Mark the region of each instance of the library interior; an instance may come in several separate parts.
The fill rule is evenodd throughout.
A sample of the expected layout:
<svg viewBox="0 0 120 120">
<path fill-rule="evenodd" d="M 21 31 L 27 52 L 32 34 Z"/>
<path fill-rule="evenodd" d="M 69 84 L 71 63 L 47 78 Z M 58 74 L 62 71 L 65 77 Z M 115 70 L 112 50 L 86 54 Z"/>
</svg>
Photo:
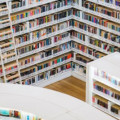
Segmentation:
<svg viewBox="0 0 120 120">
<path fill-rule="evenodd" d="M 120 120 L 120 0 L 0 0 L 0 119 L 3 120 L 74 120 Z"/>
</svg>

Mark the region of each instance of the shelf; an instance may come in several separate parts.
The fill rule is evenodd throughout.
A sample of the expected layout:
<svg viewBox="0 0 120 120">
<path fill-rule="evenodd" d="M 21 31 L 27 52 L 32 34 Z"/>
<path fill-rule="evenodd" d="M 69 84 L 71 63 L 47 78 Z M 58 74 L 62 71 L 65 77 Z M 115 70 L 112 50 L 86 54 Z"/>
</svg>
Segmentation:
<svg viewBox="0 0 120 120">
<path fill-rule="evenodd" d="M 19 77 L 19 74 L 18 73 L 9 77 L 7 77 L 7 80 L 10 80 L 14 78 Z"/>
<path fill-rule="evenodd" d="M 45 0 L 41 2 L 37 2 L 35 3 L 30 5 L 17 8 L 11 10 L 12 12 L 10 13 L 13 13 L 18 12 L 22 10 L 23 11 L 27 9 L 28 9 L 39 6 L 45 4 L 56 1 L 57 0 L 46 0 L 48 1 Z"/>
<path fill-rule="evenodd" d="M 41 13 L 31 16 L 27 17 L 28 18 L 23 18 L 19 20 L 12 21 L 12 25 L 24 22 L 28 21 L 39 18 L 45 16 L 52 14 L 54 14 L 56 12 L 60 12 L 64 10 L 70 9 L 71 7 L 71 5 L 66 5 L 68 6 L 62 6 L 64 7 L 57 8 L 53 10 L 51 10 Z"/>
<path fill-rule="evenodd" d="M 51 66 L 43 69 L 30 74 L 25 76 L 21 77 L 21 80 L 23 80 L 36 75 L 38 74 L 49 70 L 59 66 L 70 62 L 71 60 L 72 59 L 67 59 L 69 60 L 66 60 L 57 64 Z"/>
<path fill-rule="evenodd" d="M 89 44 L 82 40 L 76 37 L 72 36 L 71 35 L 71 40 L 72 40 L 78 43 L 82 44 L 91 48 L 97 50 L 106 54 L 110 54 L 110 53 L 103 49 L 89 43 Z"/>
<path fill-rule="evenodd" d="M 51 49 L 49 48 L 55 47 L 56 44 L 52 44 L 49 45 L 44 47 L 43 47 L 33 50 L 31 51 L 33 52 L 30 51 L 26 53 L 19 55 L 18 54 L 18 59 L 20 59 L 24 57 L 29 56 L 36 53 L 40 52 L 44 50 Z M 59 45 L 61 45 L 62 44 L 70 41 L 70 37 L 69 39 L 64 39 L 64 41 L 61 41 L 57 43 Z"/>
<path fill-rule="evenodd" d="M 69 70 L 65 70 L 59 73 L 52 76 L 48 79 L 44 79 L 40 80 L 33 84 L 31 85 L 34 86 L 45 87 L 46 86 L 53 83 L 63 79 L 67 78 L 71 76 L 71 69 L 67 69 Z"/>
<path fill-rule="evenodd" d="M 38 61 L 35 61 L 28 64 L 24 65 L 20 67 L 20 71 L 21 69 L 25 69 L 26 68 L 34 65 L 48 60 L 52 58 L 54 54 L 53 55 L 46 57 L 42 58 Z M 59 45 L 67 42 L 71 40 L 69 39 L 65 39 L 68 41 L 61 41 L 60 40 Z M 50 48 L 55 47 L 55 45 L 52 45 L 44 47 L 47 48 L 43 50 L 45 50 Z M 61 51 L 63 52 L 59 52 L 59 56 L 63 54 L 62 53 L 65 51 Z M 33 52 L 32 53 L 33 54 L 37 52 L 37 51 Z M 41 51 L 43 51 L 42 49 Z M 29 52 L 31 53 L 31 51 Z M 39 50 L 40 50 L 40 49 L 39 48 Z M 64 54 L 65 54 L 65 53 L 64 52 Z M 51 58 L 51 56 L 52 56 L 52 57 Z"/>
<path fill-rule="evenodd" d="M 117 115 L 113 113 L 102 107 L 95 104 L 93 104 L 94 107 L 110 115 L 117 118 L 118 119 L 120 119 L 120 116 Z"/>
<path fill-rule="evenodd" d="M 119 23 L 120 25 L 120 20 L 114 17 L 103 14 L 89 9 L 87 8 L 82 7 L 82 11 L 87 12 L 87 13 L 95 15 L 109 20 L 115 22 L 115 23 Z"/>
<path fill-rule="evenodd" d="M 95 76 L 91 79 L 101 82 L 99 83 L 102 83 L 118 91 L 120 91 L 120 87 L 116 85 L 113 84 L 107 80 L 101 77 L 100 77 L 93 75 Z"/>
<path fill-rule="evenodd" d="M 73 48 L 72 47 L 72 51 L 73 51 L 77 53 L 87 57 L 93 60 L 94 60 L 98 59 L 93 56 L 81 51 L 82 50 L 80 50 Z"/>
<path fill-rule="evenodd" d="M 107 99 L 112 102 L 118 105 L 120 105 L 120 100 L 114 99 L 116 98 L 110 97 L 110 96 L 98 91 L 94 89 L 93 88 L 93 93 L 98 95 L 106 99 Z"/>
<path fill-rule="evenodd" d="M 119 10 L 120 12 L 120 7 L 118 7 L 115 5 L 109 3 L 103 2 L 99 0 L 98 1 L 94 0 L 89 0 L 87 1 L 93 2 L 102 6 L 103 6 L 114 9 L 115 10 Z"/>
</svg>

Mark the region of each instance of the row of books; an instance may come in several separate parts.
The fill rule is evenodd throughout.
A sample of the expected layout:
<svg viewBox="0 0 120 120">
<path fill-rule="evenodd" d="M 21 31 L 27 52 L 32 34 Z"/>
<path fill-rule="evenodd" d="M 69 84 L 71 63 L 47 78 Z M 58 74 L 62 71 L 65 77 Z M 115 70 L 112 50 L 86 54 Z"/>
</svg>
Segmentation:
<svg viewBox="0 0 120 120">
<path fill-rule="evenodd" d="M 93 104 L 97 105 L 99 107 L 105 108 L 109 113 L 108 109 L 109 105 L 108 102 L 109 101 L 97 95 L 94 95 L 93 98 L 92 102 L 93 100 Z M 110 112 L 111 112 L 119 116 L 120 116 L 120 106 L 119 106 L 115 104 L 114 104 L 110 106 Z"/>
<path fill-rule="evenodd" d="M 120 32 L 120 25 L 118 25 L 114 23 L 109 21 L 102 18 L 97 17 L 84 13 L 83 14 L 83 19 L 90 21 L 103 26 L 111 29 L 116 31 Z"/>
<path fill-rule="evenodd" d="M 30 10 L 26 10 L 22 12 L 17 13 L 13 15 L 12 14 L 11 20 L 14 21 L 22 19 L 27 17 L 31 17 L 35 15 L 38 15 L 44 12 L 48 11 L 61 7 L 71 4 L 72 1 L 70 0 L 61 0 L 63 1 L 58 1 L 49 3 L 41 6 L 39 6 Z"/>
<path fill-rule="evenodd" d="M 115 0 L 115 5 L 120 7 L 120 1 L 119 0 Z"/>
<path fill-rule="evenodd" d="M 38 43 L 35 43 L 31 45 L 25 46 L 17 50 L 17 55 L 19 55 L 32 51 L 36 49 L 38 49 L 44 46 L 40 46 L 42 45 L 42 41 L 40 45 L 40 42 L 36 42 Z M 48 45 L 52 42 L 49 42 L 49 39 L 45 39 L 47 40 L 47 45 Z M 63 46 L 64 48 L 64 43 Z"/>
<path fill-rule="evenodd" d="M 108 3 L 113 4 L 113 0 L 100 0 L 100 1 Z"/>
<path fill-rule="evenodd" d="M 23 59 L 19 62 L 20 66 L 22 66 L 26 64 L 33 63 L 34 61 L 38 61 L 44 58 L 46 53 L 45 52 L 41 52 L 41 53 L 31 56 L 27 57 L 28 58 Z M 51 53 L 51 51 L 49 52 Z M 52 54 L 50 54 L 50 55 L 51 55 Z"/>
<path fill-rule="evenodd" d="M 7 65 L 5 65 L 5 72 L 8 72 L 9 71 L 17 68 L 17 64 L 15 63 L 11 63 Z"/>
<path fill-rule="evenodd" d="M 4 15 L 4 13 L 6 13 L 8 9 L 7 8 L 6 2 L 2 2 L 4 3 L 0 4 L 0 15 Z"/>
<path fill-rule="evenodd" d="M 16 54 L 14 50 L 10 50 L 12 51 L 8 51 L 3 53 L 2 54 L 3 61 L 7 61 L 10 57 L 11 58 L 15 57 Z"/>
<path fill-rule="evenodd" d="M 0 40 L 1 40 L 5 37 L 9 37 L 10 36 L 12 32 L 10 28 L 10 27 L 6 28 L 5 28 L 1 30 L 0 31 Z"/>
<path fill-rule="evenodd" d="M 12 26 L 13 33 L 19 32 L 22 31 L 27 30 L 27 24 L 26 23 L 22 23 L 20 24 L 19 24 Z"/>
<path fill-rule="evenodd" d="M 103 57 L 105 55 L 101 53 L 96 51 L 93 49 L 81 44 L 75 43 L 77 42 L 72 42 L 72 48 L 74 48 L 79 50 L 89 55 L 93 56 L 97 58 Z"/>
<path fill-rule="evenodd" d="M 51 38 L 53 43 L 55 43 L 62 40 L 63 39 L 69 36 L 69 32 L 66 32 L 55 36 Z"/>
<path fill-rule="evenodd" d="M 0 44 L 1 49 L 3 49 L 8 48 L 13 46 L 13 41 L 11 39 L 7 39 L 9 40 L 1 41 Z"/>
<path fill-rule="evenodd" d="M 40 30 L 32 32 L 32 40 L 37 40 L 44 36 L 49 34 L 53 32 L 55 32 L 59 30 L 61 30 L 67 28 L 69 24 L 67 23 L 69 22 L 64 22 L 57 25 L 54 25 Z"/>
<path fill-rule="evenodd" d="M 64 64 L 59 67 L 55 68 L 45 72 L 41 73 L 38 75 L 29 79 L 23 80 L 22 83 L 24 85 L 29 85 L 34 84 L 34 83 L 39 81 L 42 80 L 48 79 L 52 76 L 61 72 L 65 72 L 64 71 L 71 68 L 71 63 L 67 63 L 69 64 Z"/>
<path fill-rule="evenodd" d="M 93 27 L 84 23 L 81 23 L 75 20 L 70 20 L 70 24 L 69 22 L 70 26 L 75 26 L 76 27 L 84 30 L 94 34 L 97 34 L 97 28 L 95 27 Z"/>
<path fill-rule="evenodd" d="M 71 31 L 70 34 L 72 36 L 76 37 L 81 40 L 85 41 L 85 35 L 75 31 Z"/>
<path fill-rule="evenodd" d="M 16 72 L 13 72 L 6 75 L 6 82 L 15 81 L 13 80 L 19 79 L 19 75 L 17 70 Z"/>
<path fill-rule="evenodd" d="M 73 70 L 76 69 L 80 71 L 83 71 L 85 73 L 86 72 L 85 67 L 75 64 L 77 63 L 69 62 L 71 63 L 64 64 L 60 66 L 45 72 L 38 74 L 38 75 L 28 79 L 22 81 L 23 86 L 24 84 L 27 85 L 34 84 L 36 82 L 41 81 L 39 80 L 49 79 L 50 77 L 59 73 L 60 75 L 61 72 L 65 72 L 64 71 L 72 68 Z"/>
<path fill-rule="evenodd" d="M 93 83 L 94 89 L 100 92 L 102 92 L 102 93 L 107 95 L 115 99 L 120 100 L 120 92 L 105 85 L 101 83 L 96 81 L 96 82 Z"/>
<path fill-rule="evenodd" d="M 50 10 L 51 8 L 58 8 L 63 6 L 71 4 L 71 3 L 77 3 L 77 0 L 72 1 L 72 0 L 61 0 L 61 1 L 57 1 L 57 2 L 51 3 L 48 6 L 45 6 L 45 8 L 43 8 L 43 10 Z M 15 8 L 20 8 L 20 7 L 26 6 L 28 1 L 28 5 L 32 5 L 32 4 L 38 3 L 38 2 L 43 2 L 44 0 L 29 0 L 27 1 L 27 0 L 14 1 L 12 2 L 12 9 L 15 9 Z M 44 5 L 43 6 L 44 6 Z"/>
<path fill-rule="evenodd" d="M 29 113 L 24 112 L 16 110 L 8 109 L 0 109 L 0 116 L 7 117 L 8 117 L 9 120 L 9 116 L 11 118 L 23 119 L 24 120 L 26 119 L 29 120 L 32 119 L 38 120 L 42 119 L 40 118 L 39 117 L 32 114 L 29 115 Z"/>
<path fill-rule="evenodd" d="M 114 0 L 100 0 L 100 1 L 112 4 L 114 5 L 114 1 L 113 3 Z M 115 0 L 115 5 L 119 7 L 120 7 L 120 1 L 119 0 Z"/>
<path fill-rule="evenodd" d="M 21 43 L 28 42 L 26 41 L 30 41 L 30 34 L 25 34 L 14 38 L 15 40 L 15 44 L 18 45 Z"/>
<path fill-rule="evenodd" d="M 114 17 L 118 19 L 120 19 L 120 12 L 114 10 L 114 11 L 111 9 L 110 9 L 103 7 L 100 6 L 95 4 L 95 3 L 90 2 L 86 1 L 87 2 L 83 2 L 83 7 L 87 8 L 94 11 L 104 14 L 109 16 Z"/>
<path fill-rule="evenodd" d="M 81 55 L 77 55 L 76 58 L 76 60 L 81 61 L 79 62 L 87 63 L 91 61 L 92 60 L 86 57 Z"/>
<path fill-rule="evenodd" d="M 94 69 L 94 75 L 98 76 L 105 79 L 106 80 L 111 83 L 115 85 L 120 86 L 120 81 L 119 81 L 115 78 L 113 76 L 109 75 L 109 73 L 104 72 L 106 71 L 102 71 L 98 69 Z"/>
<path fill-rule="evenodd" d="M 29 26 L 30 28 L 35 27 L 42 24 L 54 21 L 59 20 L 66 17 L 70 15 L 73 15 L 80 16 L 80 11 L 76 10 L 66 10 L 68 11 L 61 12 L 54 15 L 50 15 L 39 18 L 32 20 L 29 22 Z"/>
<path fill-rule="evenodd" d="M 99 29 L 99 36 L 103 37 L 104 38 L 115 42 L 120 43 L 120 36 L 107 32 L 101 29 Z"/>
<path fill-rule="evenodd" d="M 115 46 L 107 44 L 109 43 L 102 42 L 102 41 L 91 38 L 89 39 L 89 43 L 103 49 L 104 50 L 105 50 L 109 52 L 116 52 L 116 51 L 120 52 L 120 48 L 119 48 Z"/>
<path fill-rule="evenodd" d="M 20 7 L 26 6 L 27 2 L 27 0 L 18 0 L 20 1 L 15 0 L 17 1 L 13 1 L 11 7 L 12 9 Z M 29 1 L 31 0 L 28 0 Z"/>
<path fill-rule="evenodd" d="M 72 56 L 70 53 L 67 57 L 63 57 L 56 59 L 43 63 L 41 63 L 35 66 L 33 66 L 30 68 L 26 70 L 21 71 L 21 76 L 25 76 L 35 72 L 43 69 L 51 66 L 55 64 L 57 64 L 66 60 L 66 59 L 70 59 Z M 67 65 L 67 68 L 69 68 L 69 65 Z"/>
</svg>

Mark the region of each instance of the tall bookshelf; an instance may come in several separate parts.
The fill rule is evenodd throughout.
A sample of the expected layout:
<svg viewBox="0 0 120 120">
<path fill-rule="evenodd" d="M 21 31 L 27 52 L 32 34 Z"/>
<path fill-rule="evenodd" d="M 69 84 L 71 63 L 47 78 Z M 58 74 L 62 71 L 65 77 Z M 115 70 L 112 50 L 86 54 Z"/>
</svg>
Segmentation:
<svg viewBox="0 0 120 120">
<path fill-rule="evenodd" d="M 86 91 L 87 89 L 86 94 L 87 92 L 86 100 L 89 104 L 99 109 L 104 112 L 105 112 L 118 119 L 120 119 L 120 76 L 119 72 L 120 62 L 119 64 L 120 58 L 120 53 L 116 52 L 114 53 L 109 55 L 94 61 L 87 64 L 87 72 Z"/>
<path fill-rule="evenodd" d="M 0 37 L 0 44 L 2 45 L 4 41 L 6 44 L 2 46 L 0 52 L 4 52 L 6 57 L 7 52 L 9 58 L 5 62 L 2 54 L 1 58 L 1 62 L 0 67 L 2 72 L 1 74 L 2 82 L 16 83 L 21 84 L 39 85 L 45 82 L 45 84 L 54 82 L 60 79 L 59 75 L 61 72 L 65 74 L 64 77 L 67 77 L 72 75 L 86 82 L 86 63 L 97 59 L 117 51 L 120 52 L 120 29 L 119 24 L 120 16 L 120 10 L 113 7 L 110 8 L 109 5 L 117 6 L 119 8 L 117 0 L 111 3 L 107 3 L 102 0 L 96 0 L 92 1 L 88 0 L 30 0 L 23 0 L 19 1 L 15 0 L 8 0 L 4 1 L 6 5 L 5 12 L 1 12 L 0 16 L 3 16 L 0 20 L 1 21 L 0 28 L 1 31 L 9 27 L 10 29 L 11 35 Z M 72 54 L 71 58 L 68 60 L 65 59 L 66 62 L 60 61 L 61 63 L 54 65 L 54 60 L 58 59 L 62 59 L 60 55 L 67 56 L 68 54 Z M 62 66 L 67 64 L 72 64 L 68 74 L 65 73 L 67 67 L 64 67 L 64 71 Z M 40 64 L 47 64 L 46 61 L 52 63 L 50 66 L 46 65 L 40 68 Z M 7 16 L 8 14 L 8 19 L 5 24 L 3 24 L 4 16 Z M 8 70 L 6 74 L 5 67 L 6 66 Z M 55 73 L 51 72 L 54 68 Z M 0 5 L 4 5 L 1 1 Z M 9 40 L 12 40 L 10 45 Z M 10 55 L 15 56 L 10 58 Z M 41 80 L 38 80 L 40 77 L 41 76 Z M 107 12 L 101 12 L 105 10 Z M 7 79 L 9 75 L 10 79 Z M 111 12 L 114 10 L 114 13 Z"/>
</svg>

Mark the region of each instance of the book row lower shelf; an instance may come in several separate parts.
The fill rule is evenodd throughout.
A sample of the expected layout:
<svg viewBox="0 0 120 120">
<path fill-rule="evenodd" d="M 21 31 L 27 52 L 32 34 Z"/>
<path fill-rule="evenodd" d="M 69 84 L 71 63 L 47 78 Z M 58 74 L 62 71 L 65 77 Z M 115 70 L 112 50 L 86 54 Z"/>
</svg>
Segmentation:
<svg viewBox="0 0 120 120">
<path fill-rule="evenodd" d="M 94 106 L 103 111 L 110 114 L 111 115 L 117 118 L 118 119 L 120 119 L 120 106 L 115 104 L 111 102 L 106 99 L 104 99 L 104 98 L 97 95 L 93 95 L 92 100 L 92 102 L 93 106 Z"/>
<path fill-rule="evenodd" d="M 0 108 L 0 116 L 3 117 L 1 116 L 5 117 L 9 118 L 7 119 L 12 118 L 14 120 L 14 118 L 25 120 L 27 119 L 28 120 L 34 119 L 39 120 L 43 120 L 41 118 L 33 114 L 29 113 L 19 110 L 12 109 Z"/>
<path fill-rule="evenodd" d="M 40 81 L 48 80 L 51 79 L 49 78 L 58 74 L 60 74 L 70 69 L 73 70 L 77 70 L 77 71 L 85 74 L 86 70 L 84 66 L 79 65 L 73 62 L 69 62 L 71 63 L 64 64 L 60 66 L 54 68 L 48 71 L 38 74 L 38 75 L 25 80 L 22 80 L 22 84 L 24 84 L 28 85 L 36 83 Z"/>
<path fill-rule="evenodd" d="M 83 5 L 82 6 L 91 10 L 104 14 L 115 18 L 120 19 L 120 11 L 115 10 L 113 11 L 112 9 L 105 7 L 99 5 L 88 1 L 83 1 L 85 0 L 82 1 Z"/>
<path fill-rule="evenodd" d="M 108 86 L 101 83 L 97 81 L 96 80 L 93 84 L 93 90 L 99 92 L 97 93 L 101 93 L 104 97 L 104 95 L 109 97 L 109 101 L 112 99 L 113 104 L 115 101 L 115 105 L 116 104 L 120 105 L 120 91 L 114 90 L 116 89 L 111 88 Z M 111 98 L 111 99 L 110 100 L 110 98 Z"/>
</svg>

